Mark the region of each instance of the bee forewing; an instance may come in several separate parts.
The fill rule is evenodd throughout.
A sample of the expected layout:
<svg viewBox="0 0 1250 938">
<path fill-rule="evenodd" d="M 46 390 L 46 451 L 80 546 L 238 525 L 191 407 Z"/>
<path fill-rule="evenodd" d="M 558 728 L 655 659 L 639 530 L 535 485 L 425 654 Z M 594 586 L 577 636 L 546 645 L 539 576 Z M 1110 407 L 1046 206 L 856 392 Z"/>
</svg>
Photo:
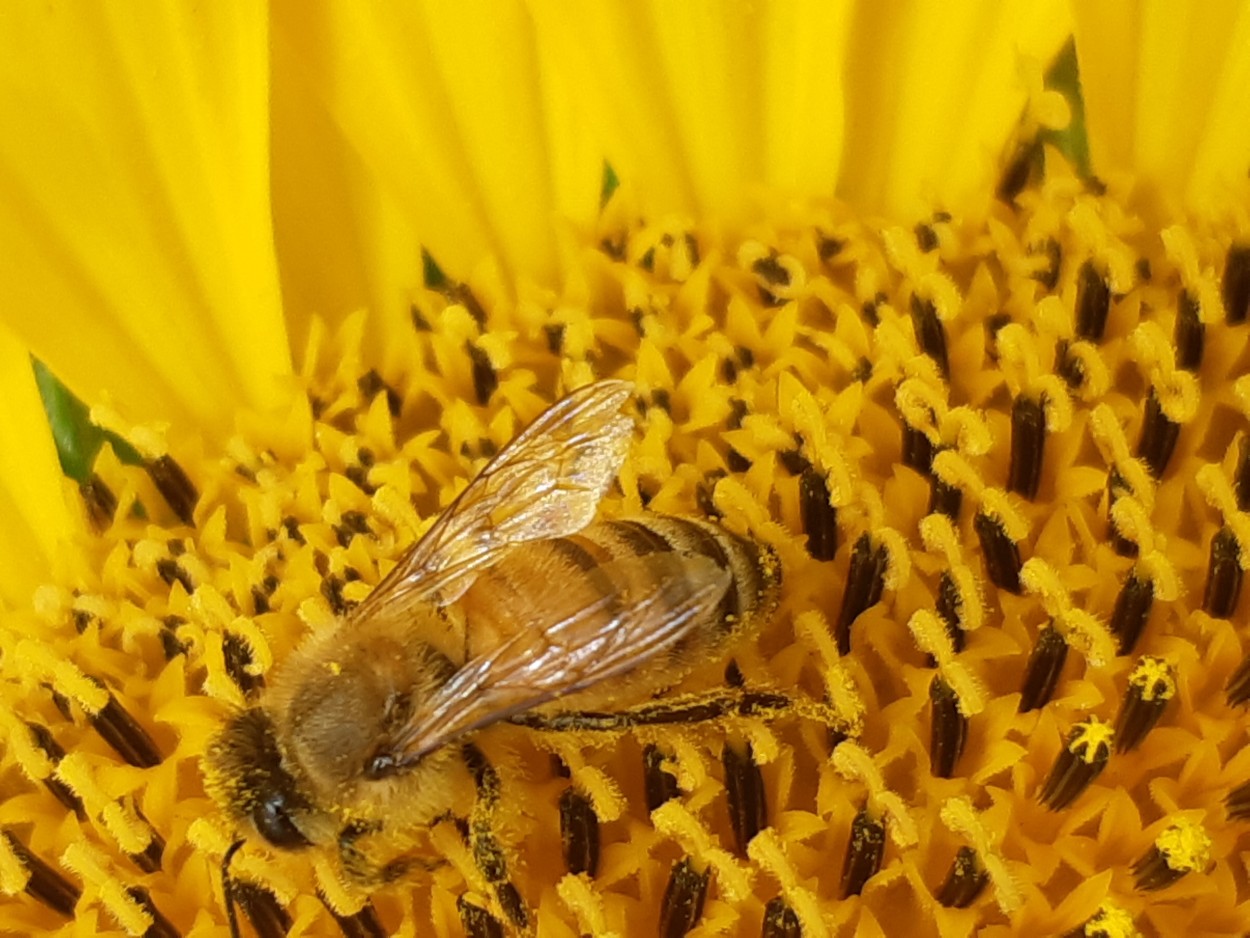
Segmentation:
<svg viewBox="0 0 1250 938">
<path fill-rule="evenodd" d="M 356 610 L 357 617 L 375 614 L 380 608 L 421 602 L 452 603 L 465 592 L 478 572 L 498 561 L 504 552 L 520 543 L 575 534 L 591 523 L 600 500 L 626 458 L 633 422 L 620 412 L 634 389 L 628 381 L 600 381 L 577 390 L 554 404 L 500 451 Z"/>
<path fill-rule="evenodd" d="M 396 765 L 412 764 L 425 754 L 466 733 L 624 673 L 666 651 L 714 613 L 731 580 L 730 573 L 706 557 L 668 553 L 612 560 L 590 574 L 602 580 L 603 590 L 594 602 L 571 607 L 555 589 L 540 621 L 530 622 L 491 652 L 467 663 L 414 713 L 406 726 L 392 739 L 389 751 Z"/>
</svg>

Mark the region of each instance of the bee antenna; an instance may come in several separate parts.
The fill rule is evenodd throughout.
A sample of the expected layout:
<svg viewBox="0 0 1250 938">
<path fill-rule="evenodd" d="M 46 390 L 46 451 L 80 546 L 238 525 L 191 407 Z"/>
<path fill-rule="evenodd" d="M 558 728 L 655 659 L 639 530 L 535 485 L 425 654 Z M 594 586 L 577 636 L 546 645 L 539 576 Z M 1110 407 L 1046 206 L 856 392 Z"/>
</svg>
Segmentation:
<svg viewBox="0 0 1250 938">
<path fill-rule="evenodd" d="M 221 871 L 223 895 L 231 938 L 242 938 L 238 920 L 232 881 L 229 872 L 229 867 L 234 857 L 245 843 L 245 838 L 239 838 L 232 843 L 223 856 Z"/>
</svg>

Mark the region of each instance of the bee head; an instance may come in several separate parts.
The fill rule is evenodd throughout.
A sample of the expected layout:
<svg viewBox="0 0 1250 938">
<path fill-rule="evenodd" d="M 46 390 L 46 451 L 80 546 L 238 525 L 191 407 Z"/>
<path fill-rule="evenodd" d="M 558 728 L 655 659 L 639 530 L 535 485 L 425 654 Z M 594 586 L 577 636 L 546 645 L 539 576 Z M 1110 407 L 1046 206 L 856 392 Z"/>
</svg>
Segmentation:
<svg viewBox="0 0 1250 938">
<path fill-rule="evenodd" d="M 248 821 L 265 840 L 275 847 L 291 850 L 310 846 L 311 842 L 302 829 L 302 823 L 313 810 L 309 800 L 301 794 L 296 780 L 284 765 L 269 714 L 263 708 L 251 707 L 236 714 L 209 748 L 209 786 L 217 800 L 238 819 Z"/>
</svg>

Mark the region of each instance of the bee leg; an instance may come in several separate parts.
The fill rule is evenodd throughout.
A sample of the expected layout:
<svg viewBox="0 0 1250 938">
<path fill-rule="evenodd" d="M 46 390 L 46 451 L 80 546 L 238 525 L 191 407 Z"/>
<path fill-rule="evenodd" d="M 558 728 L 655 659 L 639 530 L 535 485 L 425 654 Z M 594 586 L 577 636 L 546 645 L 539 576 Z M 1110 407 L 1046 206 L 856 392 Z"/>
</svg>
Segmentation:
<svg viewBox="0 0 1250 938">
<path fill-rule="evenodd" d="M 383 831 L 383 823 L 375 821 L 355 821 L 345 826 L 339 833 L 337 844 L 341 869 L 352 882 L 365 887 L 376 888 L 394 882 L 415 870 L 430 871 L 444 865 L 445 861 L 432 862 L 421 857 L 401 855 L 380 863 L 361 843 L 370 837 Z"/>
<path fill-rule="evenodd" d="M 706 722 L 733 717 L 754 717 L 769 720 L 796 710 L 796 703 L 783 694 L 732 687 L 707 692 L 682 695 L 617 711 L 564 711 L 524 712 L 509 718 L 513 724 L 547 732 L 594 732 L 619 733 L 642 727 Z"/>
<path fill-rule="evenodd" d="M 494 889 L 500 905 L 510 921 L 520 930 L 528 926 L 529 914 L 518 891 L 508 878 L 506 861 L 493 830 L 493 817 L 500 798 L 500 780 L 497 772 L 478 747 L 466 742 L 461 749 L 462 758 L 473 776 L 476 790 L 476 799 L 470 819 L 470 846 L 476 865 Z"/>
</svg>

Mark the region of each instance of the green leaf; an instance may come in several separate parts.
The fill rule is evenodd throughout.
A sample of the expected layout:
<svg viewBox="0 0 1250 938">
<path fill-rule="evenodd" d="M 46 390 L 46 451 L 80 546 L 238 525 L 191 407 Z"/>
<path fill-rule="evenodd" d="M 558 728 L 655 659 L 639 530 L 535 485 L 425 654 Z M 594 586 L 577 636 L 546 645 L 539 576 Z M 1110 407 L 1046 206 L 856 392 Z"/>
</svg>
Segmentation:
<svg viewBox="0 0 1250 938">
<path fill-rule="evenodd" d="M 37 384 L 53 436 L 62 470 L 65 475 L 79 482 L 86 482 L 91 476 L 96 456 L 104 443 L 109 442 L 122 460 L 129 463 L 138 463 L 142 461 L 137 451 L 116 434 L 102 429 L 91 422 L 87 405 L 73 395 L 42 362 L 31 358 Z"/>
</svg>

